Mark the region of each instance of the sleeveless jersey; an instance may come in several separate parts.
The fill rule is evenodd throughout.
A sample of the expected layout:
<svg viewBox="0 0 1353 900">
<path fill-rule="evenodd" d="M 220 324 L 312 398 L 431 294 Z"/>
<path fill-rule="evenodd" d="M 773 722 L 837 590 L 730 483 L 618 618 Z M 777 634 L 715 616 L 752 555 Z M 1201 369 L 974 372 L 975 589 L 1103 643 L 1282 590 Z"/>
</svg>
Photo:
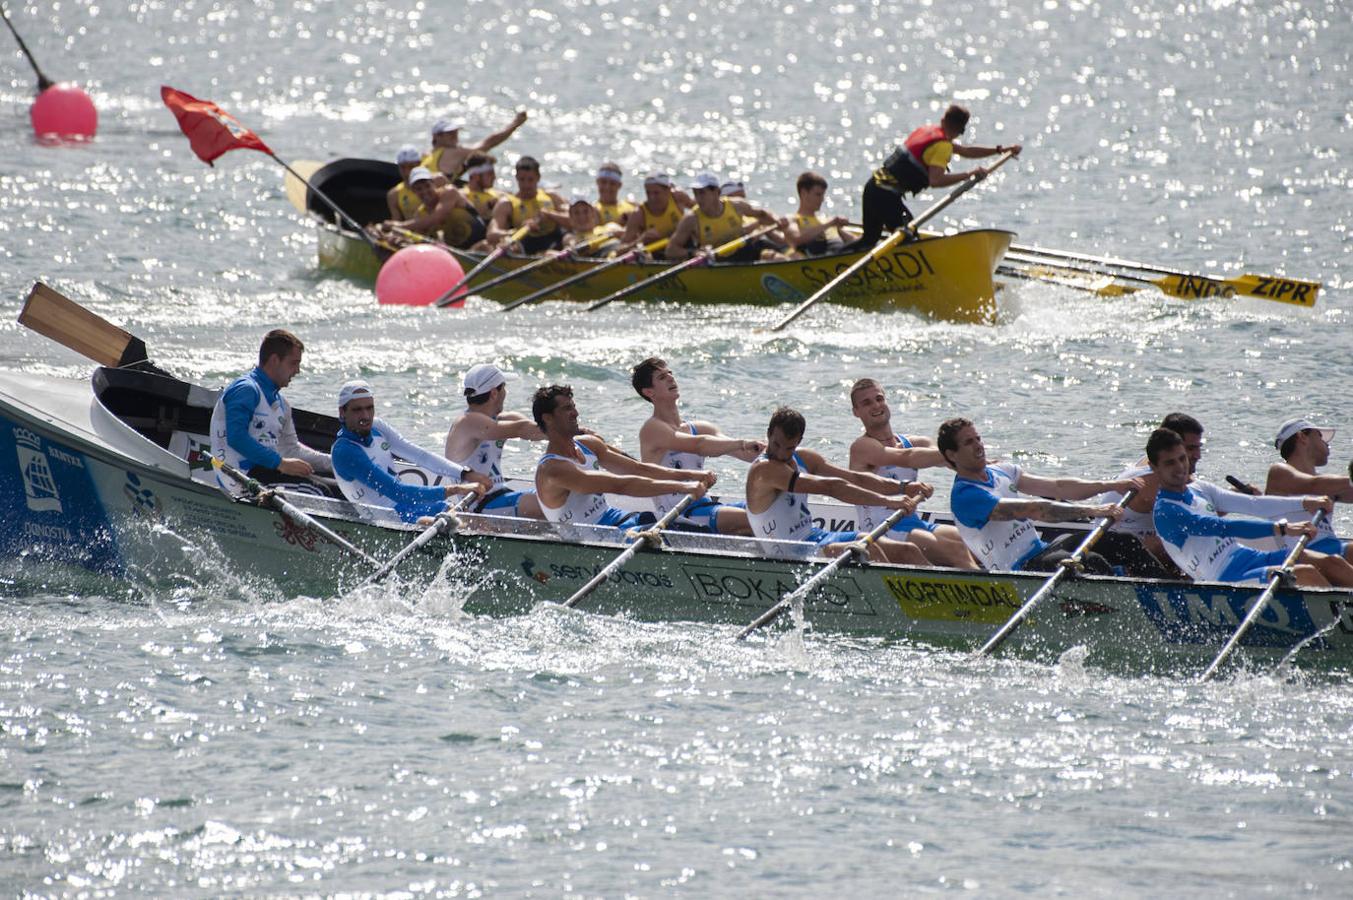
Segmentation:
<svg viewBox="0 0 1353 900">
<path fill-rule="evenodd" d="M 512 206 L 510 221 L 511 228 L 515 230 L 537 215 L 544 209 L 553 208 L 553 202 L 549 195 L 543 191 L 537 190 L 535 196 L 529 200 L 525 200 L 515 194 L 508 194 L 507 198 Z M 542 235 L 551 234 L 557 231 L 559 227 L 557 223 L 547 218 L 538 229 L 534 228 L 527 233 L 533 235 Z"/>
<path fill-rule="evenodd" d="M 614 222 L 623 224 L 622 219 L 636 209 L 635 205 L 626 200 L 621 200 L 613 204 L 596 203 L 595 207 L 599 212 L 602 225 Z"/>
<path fill-rule="evenodd" d="M 800 245 L 798 249 L 802 252 L 811 255 L 820 255 L 832 251 L 832 244 L 843 245 L 844 241 L 838 228 L 833 227 L 824 231 L 818 238 L 807 244 Z M 796 213 L 794 219 L 800 231 L 822 225 L 821 219 L 815 214 L 805 215 Z"/>
<path fill-rule="evenodd" d="M 658 464 L 665 467 L 687 471 L 697 471 L 703 469 L 705 458 L 692 452 L 682 452 L 667 450 Z M 660 518 L 679 502 L 683 495 L 674 493 L 653 498 L 654 513 Z M 692 425 L 688 424 L 684 426 L 691 435 L 698 435 L 697 429 Z"/>
<path fill-rule="evenodd" d="M 481 191 L 469 189 L 468 187 L 462 190 L 466 198 L 475 208 L 481 218 L 486 220 L 491 218 L 494 206 L 503 195 L 501 191 L 491 188 Z"/>
<path fill-rule="evenodd" d="M 598 493 L 589 494 L 570 491 L 562 507 L 552 508 L 546 504 L 538 482 L 540 466 L 552 459 L 563 460 L 584 470 L 597 471 L 601 469 L 597 456 L 575 439 L 575 446 L 581 453 L 584 460 L 580 463 L 574 459 L 552 453 L 545 453 L 537 462 L 536 491 L 541 510 L 549 521 L 564 524 L 599 524 L 608 507 L 605 495 Z"/>
<path fill-rule="evenodd" d="M 674 199 L 669 199 L 666 207 L 662 213 L 655 213 L 649 210 L 646 203 L 640 205 L 637 210 L 642 219 L 642 225 L 641 234 L 646 231 L 651 230 L 655 231 L 659 238 L 666 238 L 671 236 L 684 214 Z"/>
<path fill-rule="evenodd" d="M 279 392 L 274 403 L 269 404 L 265 398 L 266 392 L 257 380 L 257 369 L 240 377 L 221 393 L 213 409 L 210 421 L 211 448 L 213 456 L 238 469 L 247 470 L 243 455 L 229 445 L 224 400 L 227 391 L 239 384 L 246 383 L 256 391 L 257 400 L 249 425 L 249 435 L 263 447 L 276 451 L 285 426 L 285 419 L 290 416 L 290 409 Z M 218 484 L 233 496 L 242 496 L 243 491 L 234 481 L 218 471 L 217 476 Z"/>
<path fill-rule="evenodd" d="M 466 459 L 456 461 L 470 470 L 490 477 L 493 487 L 497 488 L 503 485 L 504 481 L 500 466 L 501 455 L 505 444 L 505 440 L 484 440 L 479 443 Z"/>
<path fill-rule="evenodd" d="M 866 532 L 885 521 L 894 511 L 886 507 L 866 506 L 856 505 L 857 520 L 856 525 L 858 531 Z M 918 469 L 896 465 L 878 466 L 873 474 L 900 482 L 913 482 L 919 479 Z M 894 434 L 902 449 L 909 449 L 914 445 L 902 434 Z M 901 521 L 905 522 L 912 517 L 906 517 Z"/>
<path fill-rule="evenodd" d="M 701 212 L 698 205 L 694 209 L 698 225 L 698 243 L 703 246 L 720 246 L 743 235 L 743 218 L 728 200 L 724 199 L 721 202 L 721 213 L 716 217 L 707 217 Z"/>
<path fill-rule="evenodd" d="M 401 182 L 397 188 L 395 198 L 400 217 L 404 220 L 412 219 L 418 215 L 422 209 L 421 201 L 408 185 Z"/>
<path fill-rule="evenodd" d="M 460 249 L 468 248 L 484 238 L 486 228 L 483 221 L 472 209 L 465 207 L 458 207 L 452 210 L 441 230 L 443 241 L 450 246 Z"/>
<path fill-rule="evenodd" d="M 1123 517 L 1108 529 L 1141 538 L 1150 537 L 1156 534 L 1152 511 L 1138 512 L 1129 508 L 1124 508 Z M 1152 473 L 1150 466 L 1131 466 L 1119 475 L 1119 479 L 1125 479 L 1143 477 Z M 1096 503 L 1117 503 L 1123 495 L 1117 492 L 1107 492 L 1096 498 Z"/>
<path fill-rule="evenodd" d="M 951 510 L 955 516 L 956 526 L 964 542 L 985 570 L 1017 571 L 1024 562 L 1046 547 L 1032 521 L 1027 519 L 992 521 L 988 518 L 991 508 L 1001 499 L 1021 497 L 1015 486 L 1021 473 L 1020 468 L 1012 463 L 986 466 L 986 478 L 983 482 L 956 476 L 951 494 Z"/>
<path fill-rule="evenodd" d="M 792 491 L 782 491 L 763 513 L 754 513 L 749 509 L 747 514 L 753 530 L 753 536 L 768 539 L 794 541 L 808 541 L 813 530 L 812 518 L 806 494 Z M 799 472 L 805 471 L 797 452 L 792 459 Z"/>
</svg>

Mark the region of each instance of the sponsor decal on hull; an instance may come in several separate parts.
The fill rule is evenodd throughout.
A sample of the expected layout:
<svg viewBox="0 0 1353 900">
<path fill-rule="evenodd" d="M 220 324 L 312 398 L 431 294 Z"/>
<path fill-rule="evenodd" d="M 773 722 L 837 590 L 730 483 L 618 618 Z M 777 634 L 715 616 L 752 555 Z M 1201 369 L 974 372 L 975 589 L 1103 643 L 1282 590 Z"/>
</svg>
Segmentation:
<svg viewBox="0 0 1353 900">
<path fill-rule="evenodd" d="M 928 578 L 909 575 L 883 575 L 883 582 L 906 615 L 914 620 L 975 622 L 989 624 L 1002 624 L 1021 606 L 1021 598 L 1011 585 L 993 581 L 985 582 Z"/>
<path fill-rule="evenodd" d="M 1253 590 L 1203 587 L 1162 588 L 1152 585 L 1137 585 L 1134 589 L 1146 615 L 1168 642 L 1184 644 L 1211 644 L 1226 641 L 1236 629 L 1248 611 L 1248 603 L 1258 596 Z M 1250 646 L 1287 647 L 1315 634 L 1315 627 L 1301 595 L 1288 591 L 1278 591 L 1242 641 Z"/>
<path fill-rule="evenodd" d="M 680 567 L 699 601 L 757 608 L 766 608 L 797 588 L 801 581 L 788 573 L 763 572 L 743 567 L 724 567 L 683 563 Z M 865 596 L 855 576 L 839 571 L 805 599 L 805 609 L 872 615 L 874 610 L 864 604 Z"/>
</svg>

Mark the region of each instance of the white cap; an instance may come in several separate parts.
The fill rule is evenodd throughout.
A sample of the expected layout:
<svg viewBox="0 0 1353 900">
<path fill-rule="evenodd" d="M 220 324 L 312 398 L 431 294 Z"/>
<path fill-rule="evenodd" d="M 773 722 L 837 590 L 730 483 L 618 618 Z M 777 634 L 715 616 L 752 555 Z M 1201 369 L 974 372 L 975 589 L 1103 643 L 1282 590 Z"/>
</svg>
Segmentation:
<svg viewBox="0 0 1353 900">
<path fill-rule="evenodd" d="M 716 189 L 720 187 L 720 181 L 713 173 L 705 172 L 696 176 L 691 186 L 695 190 L 714 188 Z"/>
<path fill-rule="evenodd" d="M 466 371 L 462 381 L 462 392 L 469 396 L 479 396 L 487 393 L 510 380 L 515 380 L 516 376 L 510 373 L 505 373 L 492 364 L 477 364 Z"/>
<path fill-rule="evenodd" d="M 1335 434 L 1335 429 L 1318 426 L 1303 418 L 1296 418 L 1286 421 L 1281 425 L 1274 443 L 1275 448 L 1281 449 L 1282 445 L 1293 436 L 1303 431 L 1314 430 L 1321 432 L 1322 437 L 1326 443 L 1331 442 Z"/>
<path fill-rule="evenodd" d="M 671 177 L 664 173 L 652 173 L 645 178 L 643 183 L 645 187 L 653 185 L 670 188 L 675 187 Z"/>
<path fill-rule="evenodd" d="M 619 183 L 623 183 L 621 172 L 616 169 L 607 167 L 602 167 L 597 170 L 595 177 L 598 180 L 609 180 Z"/>
<path fill-rule="evenodd" d="M 416 146 L 410 145 L 404 145 L 397 151 L 396 160 L 397 165 L 404 165 L 412 163 L 418 163 L 422 160 L 422 155 Z"/>
<path fill-rule="evenodd" d="M 444 118 L 436 121 L 432 127 L 432 134 L 434 137 L 440 134 L 457 131 L 461 129 L 461 122 Z"/>
<path fill-rule="evenodd" d="M 352 380 L 342 385 L 338 397 L 338 407 L 342 410 L 351 400 L 361 397 L 374 397 L 369 383 L 363 380 Z"/>
<path fill-rule="evenodd" d="M 409 186 L 418 182 L 426 180 L 432 180 L 436 177 L 427 167 L 419 166 L 412 170 L 408 178 Z"/>
<path fill-rule="evenodd" d="M 738 192 L 743 192 L 745 195 L 745 187 L 743 183 L 739 181 L 731 181 L 723 183 L 720 187 L 720 195 L 726 197 Z"/>
<path fill-rule="evenodd" d="M 467 169 L 463 172 L 466 177 L 493 172 L 495 171 L 493 162 L 485 162 Z"/>
</svg>

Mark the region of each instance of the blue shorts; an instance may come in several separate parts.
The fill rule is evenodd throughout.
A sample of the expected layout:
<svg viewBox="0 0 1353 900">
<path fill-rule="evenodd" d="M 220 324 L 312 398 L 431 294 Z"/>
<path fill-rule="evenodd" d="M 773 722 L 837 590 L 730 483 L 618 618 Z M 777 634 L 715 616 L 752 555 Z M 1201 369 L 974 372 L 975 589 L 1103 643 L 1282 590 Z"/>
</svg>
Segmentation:
<svg viewBox="0 0 1353 900">
<path fill-rule="evenodd" d="M 608 526 L 624 529 L 651 525 L 656 522 L 656 517 L 650 512 L 632 512 L 609 506 L 595 525 Z"/>
<path fill-rule="evenodd" d="M 811 530 L 806 539 L 807 541 L 815 543 L 820 547 L 836 543 L 848 543 L 858 540 L 862 535 L 857 531 L 827 531 L 816 527 Z"/>
<path fill-rule="evenodd" d="M 1270 570 L 1283 564 L 1289 552 L 1286 548 L 1265 552 L 1246 547 L 1237 547 L 1226 566 L 1218 577 L 1219 581 L 1231 583 L 1258 583 L 1264 581 L 1273 574 Z"/>
<path fill-rule="evenodd" d="M 745 509 L 745 503 L 741 502 L 729 504 L 720 503 L 716 498 L 705 497 L 694 502 L 682 513 L 679 519 L 685 520 L 711 534 L 718 534 L 717 518 L 721 510 L 729 508 Z"/>
<path fill-rule="evenodd" d="M 914 530 L 921 530 L 927 532 L 934 532 L 935 527 L 923 519 L 918 515 L 914 514 L 900 519 L 890 530 L 889 534 L 896 533 L 908 533 Z"/>
<path fill-rule="evenodd" d="M 1347 547 L 1347 542 L 1342 541 L 1334 537 L 1327 536 L 1308 544 L 1308 549 L 1320 553 L 1336 556 L 1343 556 Z"/>
<path fill-rule="evenodd" d="M 474 511 L 481 514 L 507 516 L 519 516 L 519 500 L 529 492 L 502 489 L 490 493 L 487 498 L 478 505 Z"/>
</svg>

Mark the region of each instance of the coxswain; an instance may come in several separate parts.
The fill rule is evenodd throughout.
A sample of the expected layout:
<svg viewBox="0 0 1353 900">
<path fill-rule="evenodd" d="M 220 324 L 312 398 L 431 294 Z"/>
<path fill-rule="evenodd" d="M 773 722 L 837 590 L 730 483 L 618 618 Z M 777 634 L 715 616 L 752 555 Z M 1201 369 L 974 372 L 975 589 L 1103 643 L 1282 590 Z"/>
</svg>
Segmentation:
<svg viewBox="0 0 1353 900">
<path fill-rule="evenodd" d="M 1035 476 L 1013 463 L 988 463 L 982 439 L 973 422 L 963 418 L 951 418 L 940 425 L 935 443 L 947 465 L 956 470 L 950 501 L 958 530 L 972 553 L 984 569 L 999 571 L 1052 571 L 1072 556 L 1077 536 L 1065 534 L 1048 543 L 1041 538 L 1033 522 L 1061 523 L 1107 517 L 1117 521 L 1123 511 L 1114 504 L 1085 504 L 1064 501 L 1085 500 L 1103 492 L 1141 489 L 1140 479 L 1122 479 L 1110 482 Z M 1113 574 L 1112 568 L 1102 555 L 1088 551 L 1081 561 L 1087 570 L 1100 574 Z"/>
<path fill-rule="evenodd" d="M 404 522 L 413 522 L 446 511 L 448 498 L 456 494 L 483 493 L 491 484 L 489 478 L 415 445 L 403 437 L 395 428 L 376 416 L 374 395 L 368 382 L 357 380 L 344 383 L 338 394 L 338 413 L 342 423 L 331 450 L 334 473 L 344 497 L 358 506 L 359 514 L 372 519 L 366 508 L 392 509 Z M 395 466 L 396 459 L 415 465 L 428 475 L 449 477 L 455 481 L 444 485 L 422 485 L 400 481 Z"/>
<path fill-rule="evenodd" d="M 807 496 L 824 494 L 845 503 L 879 506 L 913 515 L 920 498 L 929 497 L 929 486 L 917 482 L 904 486 L 891 480 L 834 466 L 815 451 L 799 448 L 807 425 L 803 416 L 793 408 L 781 407 L 774 412 L 768 424 L 765 455 L 750 467 L 746 482 L 746 506 L 754 537 L 759 539 L 816 543 L 826 555 L 835 556 L 856 546 L 863 533 L 855 531 L 828 531 L 814 526 Z M 916 545 L 883 537 L 870 544 L 868 552 L 874 561 L 926 566 L 926 558 Z"/>
<path fill-rule="evenodd" d="M 845 216 L 834 216 L 824 221 L 819 215 L 824 202 L 828 184 L 824 176 L 812 171 L 806 171 L 799 176 L 796 183 L 799 207 L 790 219 L 785 235 L 786 243 L 798 253 L 804 256 L 817 256 L 842 252 L 848 241 L 842 229 L 849 222 Z"/>
<path fill-rule="evenodd" d="M 387 205 L 390 221 L 399 221 L 413 219 L 417 214 L 422 202 L 409 185 L 409 178 L 412 173 L 421 163 L 421 154 L 414 145 L 406 145 L 397 152 L 396 161 L 401 180 L 387 192 Z"/>
<path fill-rule="evenodd" d="M 458 179 L 465 169 L 469 154 L 476 151 L 487 152 L 506 141 L 527 119 L 525 111 L 519 111 L 508 126 L 498 132 L 491 134 L 476 146 L 460 146 L 459 133 L 462 127 L 459 121 L 448 119 L 439 119 L 432 127 L 432 150 L 423 160 L 423 165 L 435 172 L 440 172 L 452 179 Z"/>
<path fill-rule="evenodd" d="M 680 392 L 676 379 L 665 361 L 656 357 L 648 357 L 633 368 L 631 383 L 637 394 L 653 406 L 652 414 L 641 427 L 639 434 L 640 460 L 683 472 L 704 470 L 706 456 L 731 456 L 746 462 L 753 462 L 765 449 L 763 442 L 726 437 L 715 424 L 707 421 L 684 419 L 679 408 Z M 707 496 L 687 507 L 680 520 L 684 525 L 715 534 L 751 535 L 744 502 L 724 503 L 717 498 Z M 653 498 L 654 512 L 661 518 L 681 499 L 677 493 Z"/>
<path fill-rule="evenodd" d="M 635 204 L 618 196 L 623 183 L 623 172 L 618 164 L 608 161 L 601 164 L 596 172 L 595 181 L 598 193 L 598 199 L 595 205 L 602 224 L 616 223 L 625 227 L 629 216 L 636 208 Z"/>
<path fill-rule="evenodd" d="M 673 494 L 693 494 L 698 501 L 716 481 L 714 473 L 706 471 L 683 471 L 640 462 L 611 446 L 595 434 L 583 434 L 571 386 L 551 385 L 539 388 L 533 396 L 532 416 L 548 439 L 547 451 L 538 462 L 535 475 L 537 497 L 545 518 L 558 524 L 604 526 L 627 528 L 653 523 L 656 519 L 650 511 L 632 512 L 609 506 L 605 493 L 644 498 Z"/>
<path fill-rule="evenodd" d="M 506 410 L 507 384 L 513 377 L 491 364 L 477 364 L 465 372 L 461 386 L 467 410 L 454 420 L 447 434 L 444 453 L 447 459 L 487 476 L 492 486 L 474 511 L 489 515 L 539 519 L 543 516 L 533 491 L 514 491 L 506 486 L 500 463 L 505 443 L 513 439 L 536 441 L 544 440 L 544 433 L 523 413 Z"/>
<path fill-rule="evenodd" d="M 283 329 L 274 329 L 265 336 L 259 348 L 257 366 L 231 383 L 218 397 L 210 419 L 211 454 L 263 484 L 281 484 L 310 493 L 335 495 L 334 489 L 314 479 L 317 473 L 332 473 L 330 456 L 299 442 L 289 405 L 280 393 L 301 369 L 304 345 L 296 335 Z M 239 485 L 223 473 L 218 472 L 218 483 L 230 496 L 241 496 L 243 492 Z"/>
<path fill-rule="evenodd" d="M 1329 496 L 1250 496 L 1191 478 L 1189 460 L 1182 438 L 1173 430 L 1161 428 L 1153 432 L 1146 445 L 1146 455 L 1160 483 L 1153 512 L 1156 530 L 1171 558 L 1182 572 L 1195 580 L 1237 583 L 1259 583 L 1268 579 L 1285 562 L 1289 549 L 1259 550 L 1239 544 L 1239 540 L 1248 539 L 1315 537 L 1318 529 L 1309 521 L 1287 522 L 1286 516 L 1308 516 L 1318 510 L 1332 513 L 1333 501 Z M 1305 549 L 1291 572 L 1296 583 L 1305 586 L 1353 586 L 1353 567 L 1342 557 Z"/>
<path fill-rule="evenodd" d="M 495 247 L 514 231 L 524 225 L 530 225 L 530 229 L 520 242 L 522 252 L 529 256 L 560 247 L 565 231 L 553 220 L 540 214 L 550 208 L 563 211 L 567 208 L 561 195 L 540 188 L 540 165 L 533 157 L 523 156 L 516 164 L 515 170 L 517 193 L 505 195 L 496 203 L 486 239 L 489 246 Z"/>
<path fill-rule="evenodd" d="M 664 252 L 667 259 L 678 260 L 686 259 L 699 248 L 716 247 L 741 237 L 746 231 L 744 216 L 764 225 L 781 224 L 770 211 L 752 205 L 743 199 L 721 197 L 719 179 L 711 173 L 701 173 L 693 182 L 691 190 L 696 204 L 679 222 Z M 762 237 L 721 259 L 732 262 L 753 261 L 760 259 L 763 253 L 774 253 L 774 247 Z"/>
<path fill-rule="evenodd" d="M 1286 496 L 1315 494 L 1329 496 L 1338 502 L 1353 503 L 1353 481 L 1346 475 L 1319 474 L 1319 469 L 1328 463 L 1331 443 L 1336 429 L 1316 425 L 1308 418 L 1295 418 L 1284 422 L 1279 428 L 1274 443 L 1283 461 L 1269 466 L 1264 494 Z M 1308 545 L 1312 551 L 1338 556 L 1353 562 L 1353 542 L 1339 540 L 1327 516 L 1319 523 L 1317 536 Z M 1293 517 L 1303 522 L 1310 517 L 1303 513 Z"/>
<path fill-rule="evenodd" d="M 644 183 L 645 199 L 628 218 L 623 242 L 628 245 L 639 243 L 647 245 L 671 236 L 680 222 L 686 209 L 692 204 L 682 200 L 690 200 L 683 193 L 675 190 L 671 177 L 664 173 L 653 173 L 645 177 Z"/>
<path fill-rule="evenodd" d="M 466 167 L 463 173 L 466 183 L 461 191 L 485 223 L 491 220 L 496 202 L 503 197 L 505 193 L 493 187 L 496 179 L 495 157 L 483 152 L 477 151 L 468 156 L 465 161 Z"/>
<path fill-rule="evenodd" d="M 437 176 L 427 168 L 419 166 L 412 171 L 408 180 L 411 191 L 416 195 L 420 204 L 415 214 L 409 219 L 384 223 L 384 227 L 392 227 L 440 238 L 444 243 L 457 248 L 468 248 L 484 238 L 487 232 L 485 224 L 460 190 L 448 183 L 437 187 Z"/>
<path fill-rule="evenodd" d="M 887 158 L 865 184 L 862 201 L 863 235 L 846 249 L 852 252 L 862 252 L 871 248 L 878 242 L 884 229 L 898 230 L 905 227 L 914 217 L 902 198 L 907 194 L 915 194 L 927 188 L 940 188 L 959 184 L 970 179 L 984 179 L 988 170 L 982 166 L 966 172 L 948 172 L 947 168 L 953 155 L 969 158 L 983 158 L 1007 152 L 1018 155 L 1022 148 L 1019 144 L 987 146 L 961 145 L 956 140 L 965 132 L 970 112 L 955 104 L 948 107 L 939 123 L 922 126 L 911 133 Z"/>
<path fill-rule="evenodd" d="M 919 469 L 946 466 L 944 459 L 929 436 L 905 435 L 893 430 L 890 407 L 885 392 L 875 379 L 863 378 L 856 381 L 850 391 L 852 413 L 863 424 L 864 432 L 849 447 L 849 469 L 869 473 L 902 483 L 919 482 Z M 957 529 L 950 525 L 934 526 L 915 514 L 899 520 L 890 530 L 890 536 L 916 544 L 931 564 L 974 570 L 977 565 Z M 886 519 L 890 511 L 879 506 L 857 505 L 857 529 L 867 532 Z"/>
</svg>

